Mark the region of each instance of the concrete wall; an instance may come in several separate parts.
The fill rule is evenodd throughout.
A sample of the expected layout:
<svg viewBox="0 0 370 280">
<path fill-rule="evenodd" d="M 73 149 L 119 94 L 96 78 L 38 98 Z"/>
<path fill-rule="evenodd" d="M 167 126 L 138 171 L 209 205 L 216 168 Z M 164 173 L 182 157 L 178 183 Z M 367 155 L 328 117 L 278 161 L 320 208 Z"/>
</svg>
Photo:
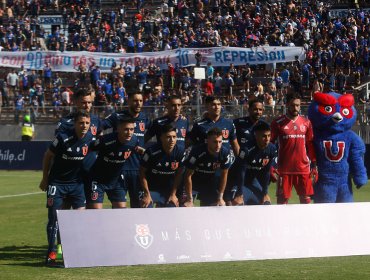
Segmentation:
<svg viewBox="0 0 370 280">
<path fill-rule="evenodd" d="M 16 141 L 21 140 L 21 124 L 17 125 L 13 124 L 15 125 L 0 125 L 0 141 Z M 43 124 L 37 125 L 36 123 L 35 128 L 35 140 L 42 141 L 51 141 L 54 137 L 54 133 L 56 126 L 55 124 Z"/>
</svg>

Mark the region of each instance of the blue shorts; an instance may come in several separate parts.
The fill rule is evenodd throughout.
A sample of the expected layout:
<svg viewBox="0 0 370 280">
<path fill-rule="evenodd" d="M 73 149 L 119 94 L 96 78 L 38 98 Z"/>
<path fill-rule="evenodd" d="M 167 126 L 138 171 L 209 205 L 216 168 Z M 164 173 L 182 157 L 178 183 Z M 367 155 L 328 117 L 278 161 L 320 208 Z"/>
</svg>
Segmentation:
<svg viewBox="0 0 370 280">
<path fill-rule="evenodd" d="M 52 182 L 48 184 L 47 197 L 47 208 L 62 209 L 63 203 L 67 198 L 69 202 L 73 209 L 82 208 L 80 207 L 85 207 L 86 202 L 83 183 L 70 184 L 66 185 L 58 184 Z"/>
<path fill-rule="evenodd" d="M 251 183 L 247 185 L 242 187 L 244 201 L 244 205 L 257 205 L 261 204 L 262 200 L 264 196 L 264 193 L 261 185 L 257 179 L 254 179 Z"/>
<path fill-rule="evenodd" d="M 199 199 L 201 207 L 202 206 L 210 206 L 216 203 L 218 198 L 218 191 L 217 187 L 213 188 L 207 187 L 200 187 L 194 186 L 193 197 L 194 201 L 195 199 Z"/>
<path fill-rule="evenodd" d="M 140 208 L 140 198 L 142 195 L 142 188 L 139 179 L 139 171 L 133 170 L 124 170 L 123 173 L 123 177 L 124 177 L 120 184 L 125 191 L 129 193 L 130 201 L 130 207 L 133 208 Z"/>
<path fill-rule="evenodd" d="M 99 203 L 103 203 L 104 199 L 104 193 L 106 193 L 108 197 L 108 199 L 112 202 L 126 202 L 126 191 L 122 186 L 122 184 L 108 185 L 92 181 L 91 183 L 91 187 L 89 193 L 87 197 L 87 202 L 90 204 Z"/>
<path fill-rule="evenodd" d="M 151 208 L 155 205 L 152 204 L 156 204 L 157 207 L 177 207 L 172 203 L 168 203 L 168 201 L 169 195 L 164 194 L 156 191 L 150 191 L 151 199 L 152 197 L 153 203 L 147 208 Z"/>
</svg>

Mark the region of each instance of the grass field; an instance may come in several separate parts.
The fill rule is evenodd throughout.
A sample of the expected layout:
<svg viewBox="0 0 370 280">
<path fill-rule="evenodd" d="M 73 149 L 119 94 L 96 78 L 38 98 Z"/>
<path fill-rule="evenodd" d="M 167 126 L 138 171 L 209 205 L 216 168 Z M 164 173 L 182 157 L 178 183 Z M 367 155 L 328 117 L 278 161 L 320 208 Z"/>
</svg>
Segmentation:
<svg viewBox="0 0 370 280">
<path fill-rule="evenodd" d="M 131 266 L 125 267 L 110 267 L 77 269 L 47 268 L 43 263 L 46 250 L 46 235 L 45 230 L 47 213 L 44 194 L 39 193 L 38 184 L 41 177 L 41 172 L 26 171 L 22 172 L 10 171 L 0 171 L 0 279 L 64 279 L 178 279 L 285 279 L 370 279 L 370 256 L 300 259 L 232 262 L 170 265 Z M 355 191 L 355 201 L 370 201 L 370 185 Z M 294 198 L 293 202 L 298 200 Z"/>
</svg>

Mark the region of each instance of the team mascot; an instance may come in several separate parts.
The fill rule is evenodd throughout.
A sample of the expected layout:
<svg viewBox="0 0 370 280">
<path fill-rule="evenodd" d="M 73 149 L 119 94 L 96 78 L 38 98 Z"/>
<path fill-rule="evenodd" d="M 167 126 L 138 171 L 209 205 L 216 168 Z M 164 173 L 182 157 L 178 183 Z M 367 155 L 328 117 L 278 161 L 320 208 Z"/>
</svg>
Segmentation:
<svg viewBox="0 0 370 280">
<path fill-rule="evenodd" d="M 364 163 L 365 146 L 361 138 L 350 129 L 355 122 L 357 117 L 357 113 L 354 104 L 354 97 L 350 94 L 341 95 L 333 92 L 327 93 L 316 92 L 309 108 L 308 113 L 308 117 L 312 123 L 314 131 L 314 145 L 316 153 L 319 177 L 314 188 L 314 199 L 315 203 L 353 202 L 352 185 L 351 178 L 358 189 L 367 183 L 367 175 Z"/>
</svg>

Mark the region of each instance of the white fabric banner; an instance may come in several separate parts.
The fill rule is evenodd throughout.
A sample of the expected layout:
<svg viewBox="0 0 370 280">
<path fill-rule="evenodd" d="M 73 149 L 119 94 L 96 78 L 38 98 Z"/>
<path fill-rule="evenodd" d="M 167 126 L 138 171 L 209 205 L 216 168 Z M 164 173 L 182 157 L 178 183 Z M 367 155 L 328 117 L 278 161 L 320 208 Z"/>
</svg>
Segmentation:
<svg viewBox="0 0 370 280">
<path fill-rule="evenodd" d="M 83 267 L 173 263 L 212 262 L 238 260 L 282 259 L 339 256 L 370 255 L 370 222 L 369 224 L 370 203 L 339 203 L 336 204 L 286 205 L 226 207 L 165 208 L 143 209 L 112 209 L 79 211 L 71 210 L 57 211 L 63 249 L 64 267 Z"/>
<path fill-rule="evenodd" d="M 183 67 L 194 66 L 196 63 L 195 55 L 198 51 L 201 55 L 201 65 L 204 66 L 209 62 L 214 66 L 228 66 L 231 62 L 235 65 L 256 64 L 283 63 L 305 59 L 305 50 L 301 47 L 269 47 L 247 48 L 223 47 L 215 48 L 198 48 L 180 49 L 157 52 L 135 53 L 117 54 L 119 53 L 102 53 L 81 51 L 81 52 L 38 51 L 20 52 L 0 52 L 0 67 L 6 67 L 19 68 L 23 65 L 25 69 L 42 70 L 48 61 L 54 71 L 67 72 L 76 72 L 80 62 L 84 62 L 89 67 L 92 65 L 98 65 L 103 72 L 111 69 L 112 65 L 128 64 L 136 66 L 141 65 L 145 66 L 153 62 L 162 69 L 167 69 L 167 65 L 170 61 L 175 67 Z"/>
</svg>

